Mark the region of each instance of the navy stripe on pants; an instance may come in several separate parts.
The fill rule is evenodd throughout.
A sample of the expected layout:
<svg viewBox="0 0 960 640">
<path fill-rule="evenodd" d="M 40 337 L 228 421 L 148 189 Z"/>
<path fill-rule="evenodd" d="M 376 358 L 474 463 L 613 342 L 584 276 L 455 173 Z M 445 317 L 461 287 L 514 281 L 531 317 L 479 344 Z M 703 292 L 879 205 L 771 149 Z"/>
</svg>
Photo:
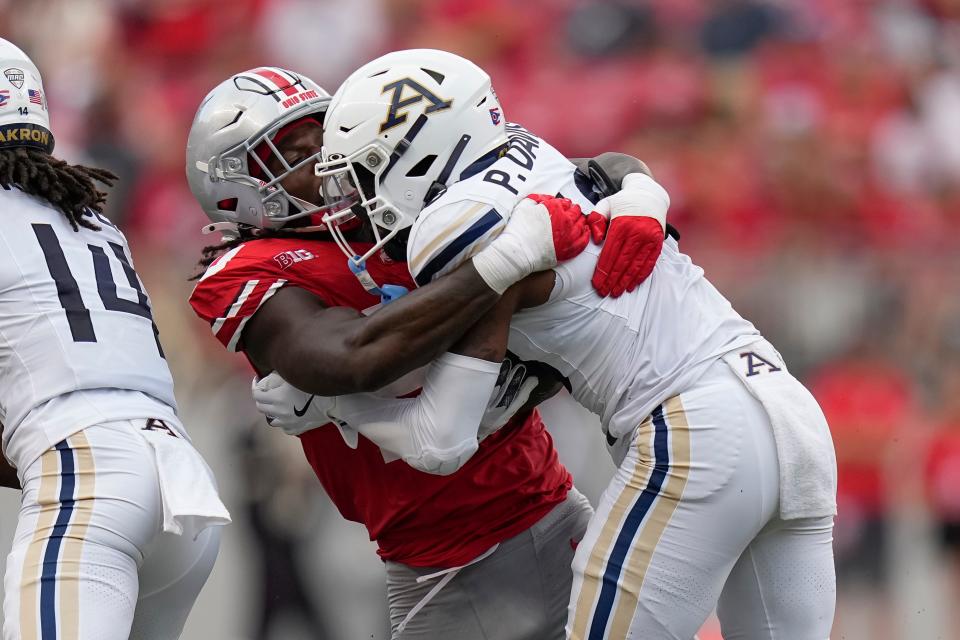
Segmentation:
<svg viewBox="0 0 960 640">
<path fill-rule="evenodd" d="M 618 584 L 623 568 L 624 563 L 642 523 L 662 488 L 669 468 L 668 428 L 661 405 L 654 410 L 652 416 L 655 429 L 654 442 L 654 468 L 646 486 L 631 509 L 617 537 L 604 571 L 600 593 L 588 635 L 588 640 L 603 640 L 618 590 Z"/>
<path fill-rule="evenodd" d="M 51 535 L 47 542 L 42 565 L 40 596 L 40 610 L 41 636 L 42 640 L 57 640 L 56 599 L 56 581 L 60 550 L 74 510 L 74 495 L 76 482 L 74 456 L 66 440 L 57 443 L 56 448 L 60 453 L 61 466 L 59 499 L 60 505 L 59 512 Z"/>
</svg>

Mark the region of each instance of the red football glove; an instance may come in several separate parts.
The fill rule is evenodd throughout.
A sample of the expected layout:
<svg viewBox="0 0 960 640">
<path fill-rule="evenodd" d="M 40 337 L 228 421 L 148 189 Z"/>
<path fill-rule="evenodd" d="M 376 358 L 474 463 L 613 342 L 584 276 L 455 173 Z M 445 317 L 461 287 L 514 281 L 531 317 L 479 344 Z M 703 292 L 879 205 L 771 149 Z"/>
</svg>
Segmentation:
<svg viewBox="0 0 960 640">
<path fill-rule="evenodd" d="M 668 193 L 646 174 L 634 173 L 623 178 L 621 191 L 598 202 L 594 214 L 610 216 L 610 224 L 592 281 L 593 286 L 601 296 L 618 297 L 626 291 L 632 291 L 651 274 L 659 257 L 665 237 L 664 231 L 666 215 L 670 202 Z"/>
<path fill-rule="evenodd" d="M 527 198 L 544 206 L 550 215 L 556 257 L 558 262 L 569 260 L 580 254 L 591 241 L 599 245 L 605 235 L 608 220 L 602 215 L 595 212 L 584 216 L 580 207 L 568 199 L 541 194 L 531 194 Z"/>
<path fill-rule="evenodd" d="M 598 244 L 603 237 L 607 220 L 600 214 L 584 216 L 579 206 L 566 199 L 538 195 L 522 199 L 515 207 L 502 232 L 472 258 L 474 268 L 491 289 L 501 294 L 512 285 L 530 274 L 555 267 L 559 261 L 568 260 L 580 254 L 592 239 Z"/>
</svg>

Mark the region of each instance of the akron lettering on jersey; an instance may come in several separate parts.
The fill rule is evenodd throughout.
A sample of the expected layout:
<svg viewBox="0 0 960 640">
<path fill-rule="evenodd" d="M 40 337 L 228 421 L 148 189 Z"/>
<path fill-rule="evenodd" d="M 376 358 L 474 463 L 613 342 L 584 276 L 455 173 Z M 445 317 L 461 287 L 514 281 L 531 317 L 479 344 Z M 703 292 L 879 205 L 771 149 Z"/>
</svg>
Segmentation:
<svg viewBox="0 0 960 640">
<path fill-rule="evenodd" d="M 506 128 L 508 132 L 509 140 L 507 149 L 503 157 L 517 165 L 520 169 L 528 171 L 532 170 L 541 141 L 518 124 L 507 124 Z M 503 187 L 515 195 L 519 195 L 519 190 L 510 184 L 511 176 L 508 172 L 497 169 L 491 169 L 484 174 L 483 181 Z M 521 181 L 525 181 L 527 177 L 518 173 L 516 177 Z"/>
</svg>

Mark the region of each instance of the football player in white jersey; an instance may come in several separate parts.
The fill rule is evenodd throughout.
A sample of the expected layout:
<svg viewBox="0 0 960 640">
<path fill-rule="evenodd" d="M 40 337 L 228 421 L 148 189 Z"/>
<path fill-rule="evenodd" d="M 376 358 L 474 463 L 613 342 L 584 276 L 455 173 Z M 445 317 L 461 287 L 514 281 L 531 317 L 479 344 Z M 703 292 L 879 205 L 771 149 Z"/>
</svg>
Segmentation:
<svg viewBox="0 0 960 640">
<path fill-rule="evenodd" d="M 313 172 L 321 150 L 322 123 L 330 96 L 303 75 L 286 69 L 261 67 L 229 77 L 204 99 L 191 129 L 187 151 L 187 175 L 192 191 L 214 223 L 207 230 L 221 230 L 231 241 L 207 251 L 206 270 L 190 299 L 225 348 L 242 352 L 259 372 L 276 371 L 256 384 L 259 390 L 280 374 L 308 389 L 317 384 L 375 380 L 396 361 L 429 360 L 442 352 L 499 298 L 470 266 L 388 303 L 367 316 L 358 313 L 379 301 L 355 278 L 321 221 L 320 179 Z M 378 433 L 342 434 L 323 416 L 314 424 L 309 394 L 300 395 L 271 416 L 276 427 L 295 417 L 304 452 L 330 497 L 347 518 L 365 523 L 385 562 L 390 615 L 394 639 L 555 640 L 562 638 L 575 542 L 584 534 L 592 509 L 571 482 L 526 394 L 536 399 L 559 391 L 560 383 L 540 367 L 518 362 L 503 376 L 501 364 L 449 356 L 435 365 L 451 372 L 465 366 L 489 371 L 501 383 L 484 417 L 486 426 L 509 424 L 485 440 L 467 464 L 450 478 L 420 473 L 376 448 Z M 415 288 L 400 254 L 392 259 L 384 253 L 368 260 L 366 281 Z M 584 163 L 586 170 L 603 171 L 616 191 L 624 165 L 643 166 L 633 158 L 607 153 Z M 535 234 L 553 240 L 551 265 L 569 249 L 560 228 L 548 226 Z M 395 452 L 415 467 L 431 468 L 434 456 L 410 448 Z M 616 286 L 618 269 L 630 283 L 629 247 L 608 272 Z M 571 207 L 570 228 L 582 230 L 580 249 L 587 244 L 587 220 Z M 350 221 L 352 240 L 368 239 L 368 227 L 360 218 Z M 403 395 L 422 386 L 412 374 L 389 395 Z M 658 253 L 664 230 L 653 220 L 650 245 Z M 433 354 L 423 353 L 428 333 Z"/>
<path fill-rule="evenodd" d="M 219 526 L 229 521 L 208 467 L 193 447 L 177 415 L 172 382 L 146 293 L 132 263 L 125 237 L 101 212 L 105 196 L 94 183 L 112 184 L 111 173 L 67 163 L 50 156 L 55 146 L 39 71 L 26 54 L 5 39 L 0 39 L 0 207 L 4 221 L 0 229 L 0 420 L 3 424 L 2 451 L 23 492 L 13 547 L 7 557 L 4 581 L 3 640 L 80 638 L 172 640 L 179 637 L 188 614 L 215 561 L 219 545 Z"/>
<path fill-rule="evenodd" d="M 508 347 L 522 358 L 549 363 L 567 377 L 574 398 L 599 416 L 618 470 L 607 489 L 574 560 L 575 580 L 568 611 L 567 632 L 569 638 L 691 638 L 716 605 L 725 637 L 823 639 L 830 634 L 835 602 L 832 538 L 836 479 L 834 451 L 825 419 L 811 394 L 790 374 L 776 350 L 738 314 L 671 239 L 665 245 L 651 277 L 634 291 L 615 299 L 600 297 L 590 283 L 604 248 L 589 247 L 580 257 L 511 286 L 521 269 L 525 248 L 503 230 L 507 219 L 542 208 L 530 194 L 560 194 L 589 209 L 595 199 L 590 185 L 579 184 L 572 164 L 540 138 L 515 125 L 506 126 L 488 75 L 471 63 L 446 52 L 417 50 L 390 53 L 357 70 L 334 95 L 325 123 L 324 160 L 316 169 L 327 181 L 326 203 L 341 198 L 343 215 L 352 215 L 359 205 L 383 232 L 374 250 L 409 233 L 407 253 L 412 276 L 422 285 L 469 261 L 502 299 L 458 344 L 458 352 L 496 362 Z M 436 392 L 444 381 L 429 379 L 421 398 L 400 401 L 357 393 L 319 401 L 327 415 L 349 423 L 399 429 L 416 442 L 468 442 L 478 426 L 437 417 L 455 415 L 446 408 L 452 399 Z M 646 174 L 627 176 L 622 192 L 604 201 L 601 209 L 610 216 L 644 213 L 662 218 L 670 202 L 666 192 Z M 479 377 L 455 398 L 461 416 L 486 403 L 491 383 Z M 338 239 L 348 257 L 356 255 L 342 233 Z M 449 448 L 453 462 L 462 463 L 464 449 Z"/>
</svg>

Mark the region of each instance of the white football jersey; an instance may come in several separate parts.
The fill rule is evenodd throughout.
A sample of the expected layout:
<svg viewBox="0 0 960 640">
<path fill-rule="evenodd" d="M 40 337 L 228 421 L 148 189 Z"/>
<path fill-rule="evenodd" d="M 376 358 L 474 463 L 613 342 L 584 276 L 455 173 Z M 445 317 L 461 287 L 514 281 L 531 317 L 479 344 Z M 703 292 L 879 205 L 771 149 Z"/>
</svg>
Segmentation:
<svg viewBox="0 0 960 640">
<path fill-rule="evenodd" d="M 757 341 L 759 334 L 704 277 L 703 273 L 669 238 L 651 276 L 634 291 L 615 298 L 600 298 L 590 283 L 601 248 L 591 244 L 580 256 L 555 268 L 556 282 L 548 303 L 516 313 L 512 321 L 508 348 L 522 358 L 549 363 L 569 379 L 575 400 L 600 416 L 604 431 L 617 438 L 633 429 L 660 403 L 691 386 L 720 355 Z M 596 199 L 591 182 L 554 148 L 516 125 L 508 125 L 509 147 L 506 155 L 472 169 L 425 209 L 412 227 L 407 248 L 410 271 L 420 286 L 464 263 L 501 231 L 517 203 L 529 194 L 561 195 L 579 204 L 588 213 Z"/>
<path fill-rule="evenodd" d="M 47 449 L 85 427 L 107 421 L 138 418 L 176 419 L 173 383 L 152 317 L 149 299 L 133 267 L 126 238 L 104 217 L 91 218 L 102 230 L 73 230 L 67 218 L 44 201 L 14 189 L 0 189 L 0 336 L 0 422 L 4 423 L 3 448 L 6 457 L 19 466 L 28 464 Z"/>
</svg>

